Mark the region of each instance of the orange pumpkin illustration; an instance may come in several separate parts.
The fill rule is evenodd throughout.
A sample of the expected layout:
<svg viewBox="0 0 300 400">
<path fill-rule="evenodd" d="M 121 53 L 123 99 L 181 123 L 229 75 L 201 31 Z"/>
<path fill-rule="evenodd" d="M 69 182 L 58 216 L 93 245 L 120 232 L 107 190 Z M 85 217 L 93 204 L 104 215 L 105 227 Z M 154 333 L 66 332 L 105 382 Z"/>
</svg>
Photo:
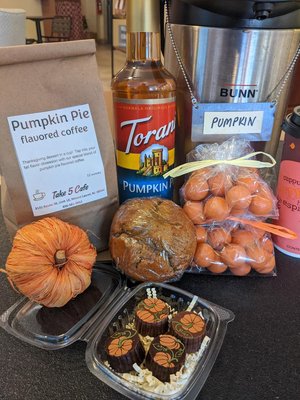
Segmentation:
<svg viewBox="0 0 300 400">
<path fill-rule="evenodd" d="M 155 298 L 148 298 L 144 300 L 144 305 L 146 309 L 150 310 L 154 313 L 162 311 L 166 306 L 164 302 L 162 300 Z"/>
<path fill-rule="evenodd" d="M 155 316 L 150 312 L 146 310 L 139 309 L 138 311 L 137 309 L 137 316 L 142 320 L 145 322 L 151 323 L 154 322 L 155 318 Z"/>
<path fill-rule="evenodd" d="M 154 361 L 158 364 L 164 367 L 169 368 L 174 368 L 175 364 L 172 361 L 171 355 L 168 353 L 161 352 L 157 352 L 154 357 Z"/>
<path fill-rule="evenodd" d="M 180 321 L 182 325 L 182 328 L 192 333 L 196 333 L 201 332 L 204 326 L 204 322 L 201 317 L 196 314 L 187 314 L 183 316 Z"/>
<path fill-rule="evenodd" d="M 159 319 L 162 320 L 164 319 L 169 315 L 165 313 L 161 313 L 160 315 L 159 313 Z"/>
<path fill-rule="evenodd" d="M 127 354 L 131 349 L 133 344 L 132 340 L 125 337 L 126 336 L 122 336 L 119 338 L 115 338 L 117 339 L 112 340 L 108 347 L 108 351 L 109 355 L 118 357 Z"/>
<path fill-rule="evenodd" d="M 173 349 L 178 349 L 180 348 L 180 344 L 176 339 L 176 338 L 170 335 L 161 335 L 160 338 L 160 344 L 163 346 L 168 348 L 172 350 Z"/>
</svg>

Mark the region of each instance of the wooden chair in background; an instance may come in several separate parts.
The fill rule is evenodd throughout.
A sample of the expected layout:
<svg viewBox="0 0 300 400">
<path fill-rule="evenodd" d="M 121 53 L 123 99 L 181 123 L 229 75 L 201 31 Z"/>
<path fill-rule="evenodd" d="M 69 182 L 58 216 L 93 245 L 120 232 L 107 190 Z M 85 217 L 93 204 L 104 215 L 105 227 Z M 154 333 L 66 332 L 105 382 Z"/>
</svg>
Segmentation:
<svg viewBox="0 0 300 400">
<path fill-rule="evenodd" d="M 52 42 L 65 41 L 69 41 L 70 39 L 72 24 L 72 18 L 69 16 L 55 16 L 53 17 L 45 19 L 49 21 L 50 21 L 51 26 L 50 31 L 50 35 L 42 35 L 43 42 Z"/>
</svg>

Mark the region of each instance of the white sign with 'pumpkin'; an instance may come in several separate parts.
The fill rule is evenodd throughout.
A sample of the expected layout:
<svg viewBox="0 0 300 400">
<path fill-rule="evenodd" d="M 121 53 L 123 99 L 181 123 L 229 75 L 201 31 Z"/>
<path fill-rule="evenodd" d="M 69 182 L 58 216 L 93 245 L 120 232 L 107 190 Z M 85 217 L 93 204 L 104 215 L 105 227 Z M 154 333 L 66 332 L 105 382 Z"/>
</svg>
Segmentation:
<svg viewBox="0 0 300 400">
<path fill-rule="evenodd" d="M 103 162 L 100 152 L 90 108 L 87 104 L 31 114 L 8 117 L 8 122 L 16 152 L 17 157 L 34 216 L 40 216 L 87 203 L 106 197 L 107 192 Z"/>
</svg>

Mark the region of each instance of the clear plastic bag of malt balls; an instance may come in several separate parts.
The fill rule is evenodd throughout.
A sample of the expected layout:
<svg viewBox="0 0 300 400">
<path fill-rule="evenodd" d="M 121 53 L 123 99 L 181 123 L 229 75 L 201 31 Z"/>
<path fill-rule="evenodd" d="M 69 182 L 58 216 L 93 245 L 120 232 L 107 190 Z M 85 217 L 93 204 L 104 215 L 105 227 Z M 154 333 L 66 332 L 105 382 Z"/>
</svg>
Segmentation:
<svg viewBox="0 0 300 400">
<path fill-rule="evenodd" d="M 200 225 L 196 226 L 197 240 L 197 247 L 192 264 L 187 272 L 218 275 L 255 276 L 276 276 L 276 268 L 273 242 L 271 235 L 262 229 L 255 228 L 249 225 L 233 221 L 227 221 L 223 223 L 216 223 L 208 225 Z"/>
<path fill-rule="evenodd" d="M 213 222 L 220 222 L 231 216 L 240 216 L 238 217 L 258 220 L 264 220 L 268 218 L 277 219 L 278 215 L 277 200 L 271 188 L 265 180 L 261 177 L 259 169 L 244 167 L 221 163 L 199 169 L 191 173 L 180 190 L 180 196 L 184 211 L 195 224 L 205 224 Z M 230 139 L 223 143 L 219 144 L 204 144 L 198 146 L 188 154 L 188 162 L 207 160 L 233 160 L 254 152 L 248 141 L 237 139 Z"/>
</svg>

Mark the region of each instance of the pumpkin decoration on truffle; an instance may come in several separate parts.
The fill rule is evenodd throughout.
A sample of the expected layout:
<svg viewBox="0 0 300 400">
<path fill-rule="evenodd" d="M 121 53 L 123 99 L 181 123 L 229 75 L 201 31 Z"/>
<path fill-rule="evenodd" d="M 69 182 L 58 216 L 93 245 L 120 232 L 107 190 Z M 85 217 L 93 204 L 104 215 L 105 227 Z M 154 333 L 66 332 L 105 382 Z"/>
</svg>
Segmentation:
<svg viewBox="0 0 300 400">
<path fill-rule="evenodd" d="M 157 364 L 167 368 L 174 368 L 175 366 L 175 365 L 171 356 L 169 353 L 159 352 L 157 352 L 154 357 L 154 360 Z"/>
<path fill-rule="evenodd" d="M 162 300 L 155 298 L 146 298 L 148 299 L 144 299 L 144 308 L 147 309 L 151 310 L 152 313 L 155 313 L 160 312 L 165 309 L 166 305 Z"/>
<path fill-rule="evenodd" d="M 160 340 L 160 344 L 165 347 L 172 350 L 174 349 L 176 350 L 180 348 L 181 347 L 179 342 L 174 336 L 168 335 L 161 335 Z"/>
<path fill-rule="evenodd" d="M 182 317 L 180 321 L 182 324 L 182 328 L 192 333 L 195 333 L 200 332 L 203 330 L 205 323 L 203 319 L 199 316 L 197 314 L 189 313 L 191 314 L 186 314 Z"/>
<path fill-rule="evenodd" d="M 96 258 L 96 251 L 89 241 L 87 234 L 79 227 L 62 221 L 54 217 L 48 217 L 24 226 L 18 230 L 14 239 L 12 249 L 7 259 L 5 272 L 12 286 L 31 300 L 48 307 L 62 307 L 70 300 L 80 294 L 90 285 L 92 268 Z"/>
<path fill-rule="evenodd" d="M 121 336 L 120 338 L 114 339 L 108 347 L 109 355 L 117 356 L 121 356 L 127 354 L 132 348 L 133 341 L 125 336 Z"/>
<path fill-rule="evenodd" d="M 150 323 L 155 321 L 155 315 L 150 312 L 146 310 L 137 310 L 137 316 L 143 321 Z"/>
</svg>

